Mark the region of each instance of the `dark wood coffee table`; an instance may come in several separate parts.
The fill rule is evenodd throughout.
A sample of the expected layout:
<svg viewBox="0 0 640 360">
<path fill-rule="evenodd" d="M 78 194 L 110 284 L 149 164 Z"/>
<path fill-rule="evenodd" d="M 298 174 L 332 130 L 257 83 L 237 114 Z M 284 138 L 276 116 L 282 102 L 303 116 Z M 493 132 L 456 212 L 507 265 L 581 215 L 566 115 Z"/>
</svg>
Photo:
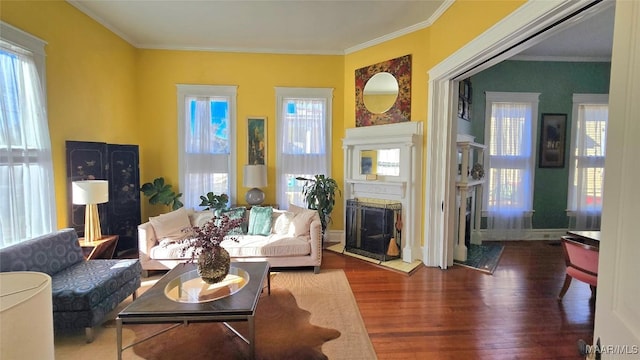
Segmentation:
<svg viewBox="0 0 640 360">
<path fill-rule="evenodd" d="M 201 281 L 197 275 L 195 264 L 179 264 L 165 275 L 154 285 L 118 314 L 116 321 L 118 359 L 122 359 L 122 351 L 176 327 L 194 322 L 222 322 L 232 331 L 249 345 L 251 359 L 255 358 L 255 334 L 254 317 L 258 301 L 266 279 L 268 291 L 270 293 L 269 262 L 232 262 L 230 274 L 225 284 L 208 285 Z M 137 342 L 122 347 L 122 324 L 153 324 L 155 323 L 170 323 L 174 325 Z M 242 336 L 227 323 L 236 321 L 248 321 L 249 332 L 247 337 Z"/>
</svg>

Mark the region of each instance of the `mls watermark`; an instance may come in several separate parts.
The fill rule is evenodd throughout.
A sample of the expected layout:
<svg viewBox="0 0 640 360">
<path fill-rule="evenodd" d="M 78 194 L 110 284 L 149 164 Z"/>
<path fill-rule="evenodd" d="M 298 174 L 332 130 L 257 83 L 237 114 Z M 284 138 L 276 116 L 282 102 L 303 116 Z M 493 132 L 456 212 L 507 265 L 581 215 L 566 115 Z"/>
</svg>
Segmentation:
<svg viewBox="0 0 640 360">
<path fill-rule="evenodd" d="M 640 345 L 599 345 L 601 344 L 590 345 L 586 344 L 585 348 L 586 354 L 597 354 L 620 355 L 631 355 L 640 354 Z"/>
</svg>

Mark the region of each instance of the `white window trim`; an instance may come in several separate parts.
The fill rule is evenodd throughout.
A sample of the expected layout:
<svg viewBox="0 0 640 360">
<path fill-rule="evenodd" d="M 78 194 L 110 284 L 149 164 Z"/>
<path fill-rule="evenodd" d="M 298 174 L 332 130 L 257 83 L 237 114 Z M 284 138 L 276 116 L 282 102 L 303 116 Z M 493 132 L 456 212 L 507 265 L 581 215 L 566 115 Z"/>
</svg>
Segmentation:
<svg viewBox="0 0 640 360">
<path fill-rule="evenodd" d="M 537 161 L 536 142 L 537 144 L 537 132 L 539 121 L 538 106 L 540 93 L 526 92 L 492 92 L 486 91 L 485 96 L 485 144 L 490 147 L 490 130 L 487 124 L 491 117 L 492 111 L 492 103 L 497 102 L 526 102 L 531 104 L 531 157 L 531 172 L 532 180 L 531 197 L 533 198 L 533 191 L 535 188 L 535 172 Z M 488 215 L 488 195 L 489 191 L 484 191 L 483 200 L 483 215 Z M 484 164 L 489 164 L 490 150 L 484 151 Z M 528 212 L 533 212 L 533 199 L 531 201 L 531 209 L 527 209 Z"/>
<path fill-rule="evenodd" d="M 177 96 L 178 116 L 177 120 L 178 126 L 178 157 L 179 181 L 182 182 L 185 176 L 183 164 L 185 160 L 184 157 L 184 147 L 185 125 L 184 119 L 185 115 L 185 99 L 189 96 L 228 96 L 230 100 L 229 107 L 229 124 L 230 134 L 233 140 L 230 146 L 229 183 L 230 192 L 229 196 L 231 205 L 237 203 L 237 182 L 238 178 L 237 167 L 237 125 L 236 105 L 237 99 L 237 86 L 231 85 L 199 85 L 177 84 Z"/>
<path fill-rule="evenodd" d="M 583 104 L 601 104 L 599 105 L 609 104 L 609 94 L 594 94 L 574 93 L 572 99 L 573 103 L 572 107 L 570 149 L 569 152 L 570 154 L 569 165 L 574 163 L 573 159 L 575 155 L 574 151 L 577 139 L 577 126 L 574 125 L 578 122 L 579 110 L 579 106 Z M 570 166 L 568 180 L 568 189 L 566 214 L 569 216 L 575 216 L 577 212 L 572 203 L 570 205 L 570 195 L 573 179 L 575 175 L 575 168 L 571 165 Z"/>
<path fill-rule="evenodd" d="M 326 99 L 327 108 L 326 109 L 326 138 L 327 144 L 325 145 L 326 153 L 326 160 L 327 172 L 326 176 L 330 177 L 332 164 L 331 159 L 332 129 L 332 110 L 333 88 L 310 88 L 288 87 L 275 87 L 276 99 L 276 117 L 277 121 L 276 138 L 276 149 L 280 148 L 282 139 L 278 138 L 280 136 L 282 123 L 278 120 L 282 118 L 282 103 L 285 98 L 295 97 L 306 98 L 322 98 Z M 282 155 L 280 151 L 276 150 L 276 164 L 279 164 L 282 160 Z M 280 194 L 283 190 L 278 181 L 276 181 L 276 192 Z M 280 206 L 286 206 L 289 204 L 280 204 Z"/>
<path fill-rule="evenodd" d="M 23 31 L 0 20 L 0 38 L 3 40 L 23 49 L 26 49 L 32 53 L 35 65 L 38 72 L 43 91 L 43 98 L 45 105 L 47 100 L 46 83 L 46 58 L 45 47 L 47 42 L 37 37 Z"/>
</svg>

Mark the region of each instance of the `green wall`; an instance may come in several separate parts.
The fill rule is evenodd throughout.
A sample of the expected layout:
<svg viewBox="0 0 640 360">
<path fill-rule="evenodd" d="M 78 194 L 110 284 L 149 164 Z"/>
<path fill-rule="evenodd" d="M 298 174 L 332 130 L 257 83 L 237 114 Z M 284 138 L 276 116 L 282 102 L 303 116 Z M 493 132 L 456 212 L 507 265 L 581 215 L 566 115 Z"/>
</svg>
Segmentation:
<svg viewBox="0 0 640 360">
<path fill-rule="evenodd" d="M 542 113 L 556 113 L 567 114 L 567 131 L 564 168 L 535 168 L 535 177 L 533 207 L 535 211 L 533 222 L 533 229 L 547 229 L 566 228 L 569 220 L 565 214 L 567 199 L 569 167 L 568 169 L 572 110 L 572 94 L 577 93 L 609 93 L 610 63 L 598 62 L 552 62 L 530 61 L 505 61 L 471 77 L 473 90 L 471 131 L 479 144 L 484 142 L 485 92 L 540 92 L 538 110 L 539 120 Z M 538 141 L 536 145 L 536 157 L 539 144 L 540 122 L 538 122 Z"/>
</svg>

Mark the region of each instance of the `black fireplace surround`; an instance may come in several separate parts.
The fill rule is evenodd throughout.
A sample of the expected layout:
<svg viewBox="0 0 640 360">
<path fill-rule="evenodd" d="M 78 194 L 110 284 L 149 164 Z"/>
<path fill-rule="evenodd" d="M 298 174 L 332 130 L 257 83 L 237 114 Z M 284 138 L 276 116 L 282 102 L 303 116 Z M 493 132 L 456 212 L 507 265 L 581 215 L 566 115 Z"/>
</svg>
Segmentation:
<svg viewBox="0 0 640 360">
<path fill-rule="evenodd" d="M 396 244 L 395 248 L 400 249 L 401 243 L 401 230 L 402 224 L 401 203 L 377 203 L 361 201 L 357 199 L 348 199 L 346 209 L 346 234 L 345 251 L 357 254 L 382 261 L 387 261 L 393 259 L 400 258 L 401 253 L 394 254 L 389 249 L 390 244 L 393 240 Z"/>
</svg>

